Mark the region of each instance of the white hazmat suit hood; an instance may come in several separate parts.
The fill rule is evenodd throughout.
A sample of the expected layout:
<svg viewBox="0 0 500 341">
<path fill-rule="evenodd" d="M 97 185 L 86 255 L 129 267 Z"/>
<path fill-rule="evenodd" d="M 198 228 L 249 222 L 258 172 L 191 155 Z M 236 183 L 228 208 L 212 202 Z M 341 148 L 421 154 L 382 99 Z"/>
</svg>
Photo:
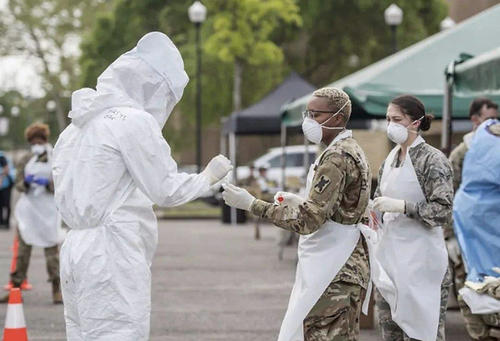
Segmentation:
<svg viewBox="0 0 500 341">
<path fill-rule="evenodd" d="M 152 205 L 175 206 L 193 200 L 208 191 L 210 182 L 206 175 L 178 173 L 176 162 L 172 159 L 170 148 L 160 132 L 175 105 L 180 99 L 188 80 L 179 51 L 165 34 L 153 32 L 144 36 L 132 50 L 122 55 L 106 69 L 98 79 L 96 89 L 85 88 L 74 92 L 72 97 L 71 124 L 60 135 L 53 152 L 53 171 L 56 205 L 70 231 L 61 249 L 61 278 L 68 340 L 147 340 L 149 336 L 150 296 L 151 277 L 150 268 L 157 242 L 157 224 Z"/>
<path fill-rule="evenodd" d="M 177 48 L 165 34 L 158 32 L 150 32 L 140 39 L 136 47 L 122 55 L 114 62 L 98 77 L 96 90 L 86 88 L 73 92 L 72 101 L 72 110 L 69 115 L 75 125 L 80 126 L 107 107 L 129 107 L 141 109 L 150 114 L 156 119 L 162 129 L 174 107 L 182 97 L 184 89 L 189 80 L 184 68 L 183 60 Z"/>
</svg>

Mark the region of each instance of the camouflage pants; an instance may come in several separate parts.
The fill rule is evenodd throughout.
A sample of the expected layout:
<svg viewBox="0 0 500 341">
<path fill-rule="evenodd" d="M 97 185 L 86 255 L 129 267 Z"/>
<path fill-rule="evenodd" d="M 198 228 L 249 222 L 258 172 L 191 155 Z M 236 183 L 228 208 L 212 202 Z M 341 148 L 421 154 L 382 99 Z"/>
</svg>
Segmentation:
<svg viewBox="0 0 500 341">
<path fill-rule="evenodd" d="M 304 341 L 353 341 L 358 340 L 359 334 L 359 319 L 361 311 L 361 307 L 366 291 L 365 289 L 358 285 L 341 281 L 335 281 L 330 284 L 304 320 Z"/>
<path fill-rule="evenodd" d="M 464 317 L 466 329 L 472 339 L 476 340 L 485 341 L 491 341 L 500 340 L 500 313 L 492 314 L 484 314 L 480 315 L 476 314 L 472 314 L 472 312 L 463 299 L 461 295 L 458 296 L 458 301 L 463 317 Z"/>
<path fill-rule="evenodd" d="M 32 246 L 25 243 L 18 231 L 17 235 L 19 243 L 16 267 L 15 271 L 11 273 L 11 280 L 14 286 L 20 286 L 21 284 L 26 278 L 30 260 L 32 248 Z M 58 245 L 52 247 L 44 248 L 44 252 L 46 260 L 47 271 L 49 276 L 49 282 L 59 281 L 59 254 Z"/>
<path fill-rule="evenodd" d="M 417 340 L 407 336 L 401 328 L 392 320 L 390 308 L 389 304 L 384 299 L 377 289 L 375 292 L 375 307 L 376 315 L 378 318 L 379 327 L 381 331 L 383 341 L 410 341 Z M 451 283 L 451 276 L 450 271 L 447 271 L 441 287 L 440 318 L 439 320 L 438 333 L 435 341 L 445 341 L 445 324 L 449 290 Z"/>
<path fill-rule="evenodd" d="M 457 293 L 462 288 L 463 288 L 466 278 L 466 276 L 465 267 L 461 256 L 459 256 L 459 259 L 457 263 L 456 263 L 450 259 L 450 263 L 452 267 L 453 271 L 453 279 L 455 287 Z"/>
</svg>

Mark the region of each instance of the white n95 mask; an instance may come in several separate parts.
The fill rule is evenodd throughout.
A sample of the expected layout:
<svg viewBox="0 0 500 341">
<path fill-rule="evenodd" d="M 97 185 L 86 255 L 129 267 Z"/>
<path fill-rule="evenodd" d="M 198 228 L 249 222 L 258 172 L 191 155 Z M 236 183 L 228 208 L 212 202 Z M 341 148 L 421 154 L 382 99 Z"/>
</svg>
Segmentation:
<svg viewBox="0 0 500 341">
<path fill-rule="evenodd" d="M 324 126 L 327 122 L 340 113 L 340 112 L 350 101 L 346 101 L 342 107 L 338 111 L 325 121 L 321 124 L 309 117 L 305 117 L 302 124 L 302 129 L 305 136 L 309 141 L 315 144 L 320 144 L 322 140 L 323 135 L 322 130 L 323 128 L 333 130 L 344 130 L 346 127 L 326 127 Z"/>
<path fill-rule="evenodd" d="M 44 145 L 36 144 L 34 145 L 32 145 L 31 148 L 32 153 L 36 155 L 40 155 L 44 153 L 46 150 L 45 146 Z"/>
<path fill-rule="evenodd" d="M 403 144 L 408 138 L 408 131 L 406 127 L 400 124 L 392 122 L 390 122 L 387 128 L 387 135 L 390 140 L 397 144 Z"/>
<path fill-rule="evenodd" d="M 402 144 L 406 142 L 408 138 L 408 127 L 406 127 L 398 123 L 390 122 L 387 128 L 387 135 L 390 140 L 397 144 Z M 410 126 L 416 122 L 421 120 L 426 116 L 422 116 L 422 117 L 412 122 L 409 126 Z M 415 133 L 418 133 L 418 131 L 413 130 L 409 130 Z"/>
</svg>

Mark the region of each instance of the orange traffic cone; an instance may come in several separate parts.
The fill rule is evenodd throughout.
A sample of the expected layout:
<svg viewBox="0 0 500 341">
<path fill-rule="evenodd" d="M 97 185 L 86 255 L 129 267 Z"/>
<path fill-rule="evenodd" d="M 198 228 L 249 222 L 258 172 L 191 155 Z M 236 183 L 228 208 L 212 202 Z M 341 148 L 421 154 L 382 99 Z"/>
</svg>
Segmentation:
<svg viewBox="0 0 500 341">
<path fill-rule="evenodd" d="M 11 262 L 11 266 L 10 271 L 12 274 L 16 269 L 17 263 L 17 259 L 19 244 L 18 237 L 17 239 L 17 234 L 15 234 L 13 245 L 12 247 L 13 255 Z M 32 289 L 32 285 L 28 283 L 27 278 L 26 278 L 21 285 L 21 289 L 24 290 L 30 290 Z M 11 282 L 9 279 L 9 283 L 4 286 L 4 289 L 8 291 L 13 288 L 12 280 Z"/>
<path fill-rule="evenodd" d="M 21 291 L 19 288 L 14 288 L 10 290 L 10 292 L 6 317 L 3 337 L 3 341 L 28 341 L 27 334 L 26 323 L 25 321 L 22 302 Z"/>
</svg>

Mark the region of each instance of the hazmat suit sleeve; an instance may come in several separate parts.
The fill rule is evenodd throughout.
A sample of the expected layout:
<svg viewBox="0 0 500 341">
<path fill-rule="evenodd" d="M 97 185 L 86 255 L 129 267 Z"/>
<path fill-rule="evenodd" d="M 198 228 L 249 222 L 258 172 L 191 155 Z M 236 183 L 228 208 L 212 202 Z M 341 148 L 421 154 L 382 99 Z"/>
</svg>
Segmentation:
<svg viewBox="0 0 500 341">
<path fill-rule="evenodd" d="M 126 127 L 118 137 L 119 145 L 126 167 L 139 189 L 158 205 L 165 207 L 171 207 L 183 204 L 197 198 L 209 190 L 209 179 L 201 174 L 177 173 L 177 165 L 171 154 L 171 149 L 165 140 L 157 123 L 150 114 L 144 113 L 129 122 L 125 121 Z"/>
</svg>

